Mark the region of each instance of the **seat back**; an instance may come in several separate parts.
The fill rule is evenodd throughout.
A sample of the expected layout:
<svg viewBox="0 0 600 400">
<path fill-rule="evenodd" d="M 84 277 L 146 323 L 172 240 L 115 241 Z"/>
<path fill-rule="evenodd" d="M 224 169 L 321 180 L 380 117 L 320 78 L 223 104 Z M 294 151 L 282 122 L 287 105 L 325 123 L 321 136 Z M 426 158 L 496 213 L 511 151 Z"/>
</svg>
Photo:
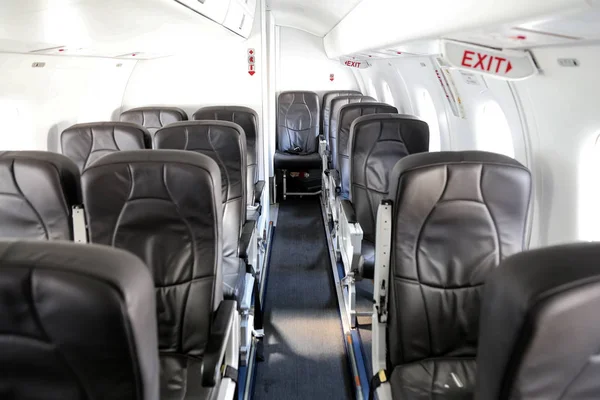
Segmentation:
<svg viewBox="0 0 600 400">
<path fill-rule="evenodd" d="M 152 279 L 144 263 L 130 253 L 105 247 L 62 242 L 26 241 L 1 241 L 0 246 L 0 364 L 0 397 L 4 399 L 56 399 L 75 400 L 91 398 L 108 398 L 118 400 L 159 400 L 158 361 L 155 304 Z"/>
<path fill-rule="evenodd" d="M 331 108 L 332 100 L 338 97 L 343 96 L 362 96 L 362 93 L 360 91 L 350 90 L 343 90 L 339 91 L 330 91 L 323 94 L 323 97 L 321 109 L 321 132 L 325 137 L 328 141 L 329 124 L 331 112 Z"/>
<path fill-rule="evenodd" d="M 396 114 L 398 110 L 394 107 L 384 103 L 378 103 L 366 102 L 364 103 L 353 103 L 344 105 L 340 108 L 336 139 L 337 156 L 333 161 L 333 167 L 339 171 L 342 180 L 348 182 L 349 178 L 349 145 L 350 129 L 354 121 L 358 118 L 362 116 L 374 114 Z M 348 198 L 349 194 L 349 188 L 348 185 L 342 188 L 342 198 Z"/>
<path fill-rule="evenodd" d="M 209 157 L 191 152 L 164 150 L 145 151 L 127 151 L 110 154 L 102 158 L 82 173 L 82 186 L 91 242 L 125 249 L 141 258 L 148 266 L 154 277 L 158 323 L 158 344 L 161 355 L 161 367 L 163 371 L 179 371 L 182 375 L 189 359 L 201 359 L 209 334 L 213 312 L 223 298 L 221 269 L 222 257 L 222 220 L 221 179 L 218 165 Z"/>
<path fill-rule="evenodd" d="M 414 116 L 393 114 L 374 114 L 357 118 L 353 123 L 350 130 L 349 147 L 349 171 L 342 174 L 342 190 L 347 186 L 349 190 L 349 198 L 352 202 L 365 239 L 371 242 L 375 243 L 375 229 L 377 209 L 382 200 L 387 199 L 389 192 L 390 174 L 397 162 L 409 155 L 428 151 L 429 139 L 429 128 L 426 122 L 420 120 Z M 345 176 L 349 181 L 344 181 Z"/>
<path fill-rule="evenodd" d="M 220 121 L 190 121 L 171 125 L 158 131 L 154 137 L 154 148 L 161 149 L 185 150 L 203 154 L 212 158 L 218 164 L 221 174 L 223 213 L 223 247 L 224 257 L 237 257 L 240 237 L 246 214 L 246 141 L 243 129 L 238 125 L 230 122 Z"/>
<path fill-rule="evenodd" d="M 390 198 L 393 202 L 389 313 L 387 327 L 388 355 L 391 366 L 437 357 L 472 357 L 476 355 L 482 285 L 489 274 L 503 259 L 525 249 L 528 237 L 528 215 L 531 201 L 532 181 L 530 171 L 514 159 L 494 153 L 468 151 L 425 153 L 405 157 L 395 166 L 391 176 Z"/>
<path fill-rule="evenodd" d="M 320 125 L 320 109 L 319 98 L 317 94 L 313 92 L 301 91 L 289 91 L 287 92 L 281 92 L 278 98 L 277 129 L 277 148 L 280 152 L 295 151 L 300 154 L 310 154 L 318 152 L 318 140 Z"/>
<path fill-rule="evenodd" d="M 51 240 L 69 240 L 73 238 L 73 232 L 70 219 L 73 206 L 81 204 L 81 194 L 79 180 L 80 175 L 76 165 L 66 157 L 55 153 L 39 151 L 7 151 L 0 154 L 0 238 L 13 238 Z"/>
<path fill-rule="evenodd" d="M 364 103 L 376 103 L 377 101 L 373 98 L 369 96 L 355 95 L 348 96 L 340 96 L 331 100 L 331 108 L 329 116 L 328 129 L 324 134 L 331 153 L 332 165 L 332 169 L 338 169 L 338 143 L 337 138 L 339 126 L 340 112 L 342 107 L 349 104 Z"/>
<path fill-rule="evenodd" d="M 179 108 L 173 107 L 139 107 L 123 112 L 120 116 L 120 121 L 132 123 L 145 127 L 152 135 L 158 130 L 170 124 L 182 121 L 187 121 L 188 117 L 185 111 Z"/>
<path fill-rule="evenodd" d="M 100 158 L 106 155 L 117 151 L 151 149 L 151 140 L 149 132 L 142 126 L 126 122 L 99 122 L 93 123 L 78 124 L 71 127 L 62 132 L 60 140 L 61 146 L 61 153 L 68 157 L 75 162 L 80 171 L 82 171 Z"/>
<path fill-rule="evenodd" d="M 476 398 L 500 400 L 517 399 L 591 399 L 600 397 L 598 353 L 600 333 L 600 273 L 597 263 L 600 258 L 600 246 L 597 242 L 556 246 L 519 254 L 504 261 L 498 269 L 491 274 L 485 285 L 481 315 L 481 328 L 478 352 L 478 365 Z"/>
<path fill-rule="evenodd" d="M 247 159 L 247 172 L 246 185 L 247 189 L 246 198 L 248 205 L 253 205 L 254 201 L 254 185 L 258 180 L 258 114 L 252 109 L 247 107 L 231 106 L 217 106 L 215 107 L 206 107 L 199 110 L 193 115 L 193 120 L 214 120 L 227 121 L 235 123 L 242 127 L 244 131 L 246 139 Z"/>
</svg>

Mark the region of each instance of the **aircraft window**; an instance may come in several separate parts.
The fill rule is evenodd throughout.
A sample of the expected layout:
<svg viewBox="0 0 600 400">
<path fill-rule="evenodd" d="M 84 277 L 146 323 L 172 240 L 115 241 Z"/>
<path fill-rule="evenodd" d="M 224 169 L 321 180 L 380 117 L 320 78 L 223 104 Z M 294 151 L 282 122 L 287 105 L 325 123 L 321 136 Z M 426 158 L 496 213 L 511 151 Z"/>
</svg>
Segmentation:
<svg viewBox="0 0 600 400">
<path fill-rule="evenodd" d="M 383 101 L 388 104 L 393 105 L 395 106 L 395 102 L 389 85 L 387 82 L 383 82 L 382 86 L 383 88 Z"/>
<path fill-rule="evenodd" d="M 5 132 L 10 132 L 10 134 L 1 135 L 0 144 L 0 150 L 26 150 L 35 149 L 34 138 L 29 136 L 34 130 L 31 121 L 34 119 L 27 115 L 22 115 L 25 109 L 24 104 L 17 101 L 3 100 L 0 99 L 0 119 L 3 123 L 3 128 Z"/>
<path fill-rule="evenodd" d="M 377 92 L 372 79 L 369 77 L 367 77 L 367 95 L 372 97 L 376 99 L 378 99 L 378 97 Z"/>
<path fill-rule="evenodd" d="M 417 98 L 417 113 L 419 117 L 428 123 L 430 132 L 430 140 L 429 151 L 441 151 L 441 141 L 438 117 L 436 109 L 432 98 L 428 91 L 424 89 L 419 91 Z"/>
<path fill-rule="evenodd" d="M 579 218 L 579 239 L 587 241 L 600 241 L 600 231 L 598 228 L 600 225 L 600 207 L 597 206 L 600 201 L 600 187 L 596 184 L 598 173 L 600 169 L 600 136 L 593 137 L 582 146 L 579 168 L 579 180 L 578 184 L 579 190 L 579 204 L 578 208 Z"/>
<path fill-rule="evenodd" d="M 507 156 L 514 157 L 514 149 L 511 130 L 505 115 L 498 103 L 494 101 L 489 101 L 480 108 L 476 118 L 476 137 L 477 149 L 502 154 Z"/>
</svg>

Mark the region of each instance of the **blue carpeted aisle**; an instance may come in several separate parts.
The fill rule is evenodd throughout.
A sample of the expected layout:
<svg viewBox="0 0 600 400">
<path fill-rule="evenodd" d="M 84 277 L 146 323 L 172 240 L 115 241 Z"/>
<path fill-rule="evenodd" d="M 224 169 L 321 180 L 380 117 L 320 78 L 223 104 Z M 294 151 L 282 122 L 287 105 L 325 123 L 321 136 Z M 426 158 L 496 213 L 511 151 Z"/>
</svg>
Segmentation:
<svg viewBox="0 0 600 400">
<path fill-rule="evenodd" d="M 265 362 L 258 364 L 254 395 L 254 399 L 261 400 L 323 399 L 328 400 L 351 399 L 351 381 L 345 352 L 339 315 L 320 207 L 317 199 L 292 199 L 284 201 L 280 205 L 278 221 L 271 256 L 268 285 L 265 301 L 265 331 L 264 348 Z"/>
</svg>

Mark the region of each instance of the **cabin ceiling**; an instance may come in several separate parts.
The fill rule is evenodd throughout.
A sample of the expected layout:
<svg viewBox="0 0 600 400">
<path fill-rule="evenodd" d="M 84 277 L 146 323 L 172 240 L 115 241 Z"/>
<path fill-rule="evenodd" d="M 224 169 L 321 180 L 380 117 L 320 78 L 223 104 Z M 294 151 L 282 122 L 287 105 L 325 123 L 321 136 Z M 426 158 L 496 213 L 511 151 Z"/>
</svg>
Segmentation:
<svg viewBox="0 0 600 400">
<path fill-rule="evenodd" d="M 129 57 L 134 53 L 138 59 L 155 58 L 183 52 L 192 52 L 201 42 L 203 50 L 223 44 L 222 40 L 244 40 L 219 25 L 197 14 L 172 0 L 0 0 L 0 52 L 6 52 L 109 57 Z"/>
<path fill-rule="evenodd" d="M 272 11 L 277 25 L 290 27 L 303 30 L 317 36 L 322 37 L 326 35 L 332 29 L 363 0 L 267 0 L 267 9 Z"/>
</svg>

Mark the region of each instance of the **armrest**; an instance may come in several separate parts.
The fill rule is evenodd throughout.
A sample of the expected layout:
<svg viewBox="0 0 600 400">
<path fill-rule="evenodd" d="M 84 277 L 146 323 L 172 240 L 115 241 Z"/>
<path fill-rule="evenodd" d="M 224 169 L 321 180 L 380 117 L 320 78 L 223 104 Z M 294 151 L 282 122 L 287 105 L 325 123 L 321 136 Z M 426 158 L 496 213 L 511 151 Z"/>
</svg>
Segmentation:
<svg viewBox="0 0 600 400">
<path fill-rule="evenodd" d="M 201 367 L 202 382 L 202 386 L 207 387 L 214 387 L 217 383 L 221 365 L 227 349 L 227 343 L 232 332 L 237 311 L 237 303 L 233 300 L 222 300 L 216 312 L 215 318 L 212 322 L 210 335 L 206 345 Z"/>
<path fill-rule="evenodd" d="M 243 227 L 240 239 L 239 250 L 239 257 L 245 260 L 248 256 L 248 249 L 251 243 L 252 237 L 255 232 L 257 221 L 253 220 L 249 220 L 245 222 Z"/>
<path fill-rule="evenodd" d="M 355 210 L 351 201 L 347 200 L 341 200 L 341 204 L 342 210 L 346 217 L 348 222 L 349 223 L 353 224 L 358 222 L 357 219 Z"/>
<path fill-rule="evenodd" d="M 254 190 L 255 196 L 254 203 L 260 203 L 264 189 L 265 185 L 265 181 L 257 181 L 255 184 Z"/>
</svg>

